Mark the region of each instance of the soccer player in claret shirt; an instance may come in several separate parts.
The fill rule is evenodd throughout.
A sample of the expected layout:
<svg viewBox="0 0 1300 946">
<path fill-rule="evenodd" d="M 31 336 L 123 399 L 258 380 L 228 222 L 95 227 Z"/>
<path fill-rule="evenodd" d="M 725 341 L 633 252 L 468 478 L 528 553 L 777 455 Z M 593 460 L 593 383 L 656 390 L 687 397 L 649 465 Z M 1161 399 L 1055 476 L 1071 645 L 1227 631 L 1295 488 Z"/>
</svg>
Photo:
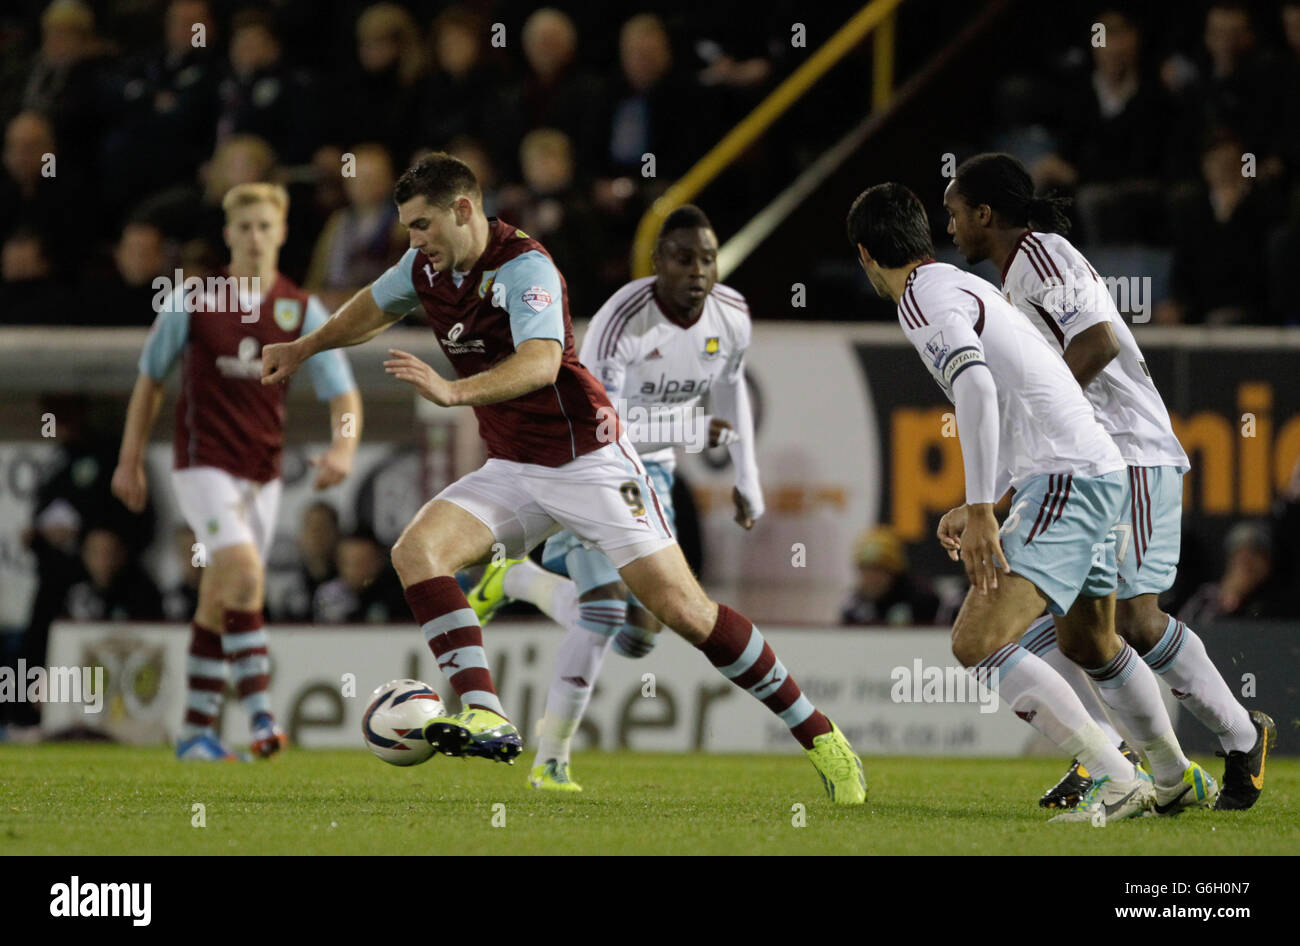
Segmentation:
<svg viewBox="0 0 1300 946">
<path fill-rule="evenodd" d="M 953 559 L 962 561 L 972 584 L 953 628 L 953 654 L 1000 694 L 1019 716 L 1089 769 L 1095 779 L 1076 807 L 1052 819 L 1066 821 L 1135 817 L 1153 809 L 1162 815 L 1211 804 L 1219 789 L 1211 776 L 1182 753 L 1152 671 L 1114 631 L 1115 555 L 1114 528 L 1126 500 L 1126 463 L 1063 362 L 1026 318 L 985 280 L 935 260 L 924 207 L 910 190 L 892 182 L 867 189 L 853 203 L 846 222 L 850 241 L 876 292 L 897 302 L 899 322 L 937 384 L 954 404 L 964 465 L 967 503 L 944 514 L 937 535 Z M 1020 642 L 1045 605 L 1055 616 L 1061 649 L 1091 674 L 1112 717 L 1151 766 L 1154 778 L 1124 756 L 1088 714 L 1078 696 L 1054 669 Z M 1000 530 L 992 506 L 1011 487 L 1017 489 L 1012 510 Z"/>
<path fill-rule="evenodd" d="M 582 345 L 581 360 L 619 405 L 630 405 L 624 420 L 670 525 L 675 525 L 671 497 L 678 445 L 727 445 L 735 467 L 735 522 L 750 530 L 764 510 L 754 446 L 754 424 L 744 377 L 744 357 L 752 332 L 748 306 L 739 292 L 717 282 L 718 240 L 705 214 L 688 204 L 671 212 L 662 226 L 654 252 L 655 275 L 631 281 L 612 295 L 593 318 Z M 467 597 L 483 623 L 507 597 L 530 601 L 568 630 L 557 656 L 529 785 L 558 792 L 582 790 L 569 771 L 570 743 L 587 705 L 608 647 L 627 657 L 643 657 L 654 646 L 660 624 L 629 593 L 609 559 L 567 530 L 546 540 L 541 568 L 526 559 L 491 564 Z M 698 405 L 706 394 L 717 414 L 706 416 Z"/>
<path fill-rule="evenodd" d="M 453 576 L 458 570 L 488 560 L 496 543 L 504 545 L 507 557 L 519 557 L 559 529 L 568 529 L 607 556 L 628 587 L 655 617 L 697 646 L 722 674 L 760 700 L 785 723 L 807 752 L 835 803 L 861 805 L 867 792 L 861 763 L 841 731 L 808 700 L 756 628 L 745 617 L 705 596 L 672 536 L 659 497 L 600 384 L 579 362 L 573 344 L 564 280 L 542 246 L 506 222 L 484 216 L 479 186 L 467 165 L 445 154 L 432 154 L 402 175 L 394 190 L 400 221 L 409 230 L 411 247 L 395 266 L 343 306 L 324 326 L 294 342 L 269 347 L 263 354 L 264 383 L 283 381 L 307 358 L 322 350 L 360 343 L 383 331 L 417 306 L 422 307 L 459 379 L 451 382 L 408 353 L 393 349 L 385 370 L 437 405 L 472 404 L 490 457 L 483 467 L 452 484 L 423 507 L 396 542 L 391 555 L 413 613 L 462 707 L 461 713 L 429 721 L 424 734 L 437 751 L 513 762 L 523 746 L 493 688 L 477 617 Z"/>
<path fill-rule="evenodd" d="M 278 185 L 255 183 L 233 187 L 223 199 L 231 260 L 228 271 L 202 294 L 177 286 L 160 309 L 140 359 L 140 374 L 132 394 L 112 489 L 128 508 L 141 509 L 147 493 L 143 455 L 163 397 L 164 380 L 178 359 L 182 359 L 180 392 L 177 403 L 172 481 L 179 509 L 207 554 L 187 659 L 188 693 L 176 754 L 182 760 L 235 759 L 214 732 L 229 674 L 251 719 L 252 754 L 268 758 L 288 742 L 273 718 L 268 697 L 269 673 L 266 633 L 262 623 L 265 558 L 273 536 L 281 488 L 280 469 L 287 388 L 262 385 L 260 356 L 269 344 L 288 342 L 323 323 L 328 315 L 322 304 L 277 272 L 279 251 L 286 237 L 287 193 Z M 361 429 L 361 403 L 345 356 L 333 351 L 307 362 L 317 397 L 329 402 L 332 434 L 329 450 L 312 462 L 320 468 L 314 485 L 320 490 L 340 482 L 351 468 Z"/>
<path fill-rule="evenodd" d="M 1219 739 L 1226 762 L 1217 809 L 1245 809 L 1252 806 L 1262 791 L 1266 755 L 1277 734 L 1274 720 L 1259 710 L 1248 712 L 1231 692 L 1194 631 L 1160 609 L 1157 597 L 1172 586 L 1177 572 L 1182 518 L 1182 477 L 1190 467 L 1131 330 L 1120 316 L 1104 283 L 1084 256 L 1064 237 L 1070 223 L 1063 213 L 1065 198 L 1035 198 L 1031 176 L 1014 156 L 982 153 L 964 162 L 943 196 L 955 245 L 971 264 L 988 258 L 1001 269 L 1003 291 L 1064 360 L 1128 466 L 1117 545 L 1118 589 L 1115 616 L 1116 631 L 1170 687 L 1176 698 Z M 1094 679 L 1059 652 L 1055 622 L 1049 614 L 1032 625 L 1021 643 L 1048 662 L 1070 682 L 1092 716 L 1115 743 L 1121 742 L 1097 698 Z M 1076 761 L 1063 779 L 1039 801 L 1045 807 L 1070 807 L 1091 785 L 1090 773 Z"/>
</svg>

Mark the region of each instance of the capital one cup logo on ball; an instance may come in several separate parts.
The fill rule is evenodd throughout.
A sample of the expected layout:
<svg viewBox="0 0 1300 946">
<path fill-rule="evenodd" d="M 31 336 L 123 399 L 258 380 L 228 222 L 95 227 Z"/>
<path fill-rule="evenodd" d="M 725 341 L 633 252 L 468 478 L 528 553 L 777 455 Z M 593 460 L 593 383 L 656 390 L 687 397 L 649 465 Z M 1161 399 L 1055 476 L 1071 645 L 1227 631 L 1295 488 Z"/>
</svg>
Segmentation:
<svg viewBox="0 0 1300 946">
<path fill-rule="evenodd" d="M 391 681 L 376 689 L 362 719 L 363 738 L 367 747 L 382 760 L 394 765 L 409 766 L 425 762 L 433 753 L 433 747 L 423 736 L 424 726 L 432 719 L 445 715 L 444 705 L 434 690 L 419 680 L 404 679 Z"/>
</svg>

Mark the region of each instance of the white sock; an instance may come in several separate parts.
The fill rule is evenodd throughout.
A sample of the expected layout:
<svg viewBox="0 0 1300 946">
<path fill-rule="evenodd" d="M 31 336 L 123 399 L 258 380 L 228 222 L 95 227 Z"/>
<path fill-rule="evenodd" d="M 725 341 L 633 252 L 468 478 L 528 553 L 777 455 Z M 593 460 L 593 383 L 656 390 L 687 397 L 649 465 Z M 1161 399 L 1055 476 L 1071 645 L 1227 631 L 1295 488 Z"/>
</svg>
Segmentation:
<svg viewBox="0 0 1300 946">
<path fill-rule="evenodd" d="M 1247 711 L 1235 697 L 1209 657 L 1199 636 L 1175 618 L 1169 617 L 1165 635 L 1142 659 L 1167 683 L 1177 699 L 1218 738 L 1225 752 L 1248 751 L 1254 746 L 1257 734 Z"/>
<path fill-rule="evenodd" d="M 1044 661 L 1066 681 L 1079 699 L 1089 716 L 1113 744 L 1118 746 L 1123 739 L 1110 720 L 1091 680 L 1082 668 L 1062 654 L 1057 644 L 1054 620 L 1049 614 L 1035 622 L 1022 638 L 1021 645 Z"/>
<path fill-rule="evenodd" d="M 530 560 L 526 559 L 511 567 L 506 573 L 503 582 L 504 593 L 509 597 L 531 603 L 554 621 L 567 629 L 576 625 L 578 617 L 578 593 L 572 581 L 540 567 Z"/>
<path fill-rule="evenodd" d="M 972 669 L 978 680 L 997 691 L 1017 715 L 1073 758 L 1077 758 L 1094 777 L 1109 776 L 1119 781 L 1130 781 L 1136 776 L 1134 767 L 1089 717 L 1082 704 L 1063 678 L 1042 660 L 1015 641 L 995 651 Z"/>
<path fill-rule="evenodd" d="M 569 761 L 571 740 L 590 699 L 595 680 L 611 640 L 611 636 L 572 626 L 567 632 L 557 655 L 534 765 L 553 759 L 565 763 Z"/>
<path fill-rule="evenodd" d="M 1110 662 L 1099 668 L 1084 668 L 1097 686 L 1099 696 L 1109 709 L 1116 726 L 1134 748 L 1138 750 L 1151 768 L 1158 785 L 1170 785 L 1179 781 L 1190 763 L 1178 744 L 1154 674 L 1127 643 L 1122 642 L 1121 650 Z"/>
</svg>

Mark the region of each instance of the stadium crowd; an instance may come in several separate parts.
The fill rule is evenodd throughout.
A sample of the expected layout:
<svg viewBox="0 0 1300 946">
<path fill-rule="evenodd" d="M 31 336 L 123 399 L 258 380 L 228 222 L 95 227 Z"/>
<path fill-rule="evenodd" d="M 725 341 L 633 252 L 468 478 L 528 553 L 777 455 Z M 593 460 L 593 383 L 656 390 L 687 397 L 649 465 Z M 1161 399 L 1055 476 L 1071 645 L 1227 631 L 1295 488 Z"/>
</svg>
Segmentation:
<svg viewBox="0 0 1300 946">
<path fill-rule="evenodd" d="M 212 0 L 27 0 L 0 10 L 0 119 L 4 140 L 0 192 L 0 321 L 138 325 L 150 322 L 151 279 L 179 265 L 194 273 L 222 262 L 220 196 L 238 182 L 275 179 L 289 186 L 293 200 L 284 272 L 334 304 L 378 274 L 404 243 L 388 195 L 395 175 L 423 150 L 443 148 L 468 161 L 486 186 L 486 206 L 544 241 L 570 281 L 573 312 L 586 315 L 627 278 L 631 236 L 644 208 L 800 61 L 789 43 L 789 22 L 813 18 L 824 37 L 852 11 L 810 10 L 782 1 L 744 19 L 671 0 L 644 4 L 646 13 L 559 3 L 523 17 L 518 37 L 499 31 L 520 18 L 503 2 L 444 4 L 286 1 L 266 4 Z M 1095 44 L 1096 29 L 1039 54 L 1031 77 L 1009 68 L 998 81 L 996 129 L 979 148 L 1010 151 L 1031 166 L 1040 188 L 1074 195 L 1080 242 L 1116 272 L 1157 272 L 1158 322 L 1283 324 L 1296 321 L 1286 279 L 1300 249 L 1300 0 L 1253 4 L 1218 0 L 1176 19 L 1192 29 L 1172 30 L 1160 4 L 1098 3 L 1092 16 L 1105 30 L 1104 46 Z M 799 134 L 782 134 L 741 165 L 753 213 L 816 155 Z M 684 103 L 709 122 L 672 120 Z M 655 154 L 655 177 L 642 176 L 645 154 Z"/>
<path fill-rule="evenodd" d="M 498 3 L 439 4 L 278 2 L 272 6 L 192 0 L 123 3 L 56 0 L 47 4 L 6 4 L 0 15 L 0 120 L 5 140 L 0 186 L 0 240 L 3 244 L 0 321 L 146 325 L 152 317 L 150 281 L 180 265 L 192 274 L 223 262 L 221 195 L 240 182 L 278 180 L 292 193 L 289 239 L 280 260 L 287 275 L 336 304 L 380 274 L 406 244 L 390 196 L 395 176 L 425 150 L 445 149 L 469 163 L 485 187 L 485 206 L 544 241 L 568 278 L 574 313 L 588 313 L 627 278 L 630 235 L 647 203 L 714 142 L 699 139 L 703 123 L 671 121 L 671 104 L 686 101 L 710 114 L 709 128 L 726 128 L 761 99 L 791 49 L 769 42 L 759 19 L 721 29 L 722 19 L 696 8 L 689 39 L 670 30 L 671 14 L 584 11 L 581 34 L 573 16 L 553 6 L 531 12 L 515 37 L 504 30 L 521 21 Z M 654 177 L 642 176 L 643 155 L 655 154 Z"/>
<path fill-rule="evenodd" d="M 1075 237 L 1103 273 L 1155 273 L 1159 283 L 1154 321 L 1160 324 L 1298 324 L 1300 316 L 1288 278 L 1300 256 L 1300 1 L 1252 4 L 1235 0 L 1213 0 L 1197 21 L 1194 4 L 1099 4 L 1089 38 L 1057 51 L 1049 79 L 1012 70 L 998 85 L 997 131 L 985 148 L 1013 153 L 1030 167 L 1039 190 L 1072 195 Z M 1172 29 L 1181 22 L 1200 29 L 1181 39 Z M 1177 7 L 1184 17 L 1156 16 Z"/>
</svg>

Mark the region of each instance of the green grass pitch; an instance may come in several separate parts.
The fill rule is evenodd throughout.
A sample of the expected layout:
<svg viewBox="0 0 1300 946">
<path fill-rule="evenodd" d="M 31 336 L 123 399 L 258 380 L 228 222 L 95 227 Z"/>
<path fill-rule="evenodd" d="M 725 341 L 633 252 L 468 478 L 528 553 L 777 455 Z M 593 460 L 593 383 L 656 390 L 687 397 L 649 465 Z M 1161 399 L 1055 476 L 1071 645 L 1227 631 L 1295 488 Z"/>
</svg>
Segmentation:
<svg viewBox="0 0 1300 946">
<path fill-rule="evenodd" d="M 364 751 L 292 751 L 266 764 L 179 764 L 162 748 L 60 745 L 0 746 L 0 854 L 584 854 L 1022 854 L 1191 855 L 1300 853 L 1300 759 L 1269 759 L 1265 795 L 1251 812 L 1195 812 L 1172 819 L 1152 817 L 1095 828 L 1088 824 L 1048 825 L 1036 798 L 1063 773 L 1060 761 L 1048 759 L 988 760 L 897 758 L 866 759 L 870 793 L 866 807 L 839 809 L 828 803 L 813 768 L 800 756 L 731 756 L 589 753 L 575 755 L 574 772 L 587 791 L 562 797 L 527 788 L 525 767 L 439 757 L 407 770 L 385 765 Z M 1218 777 L 1222 760 L 1199 759 Z M 207 826 L 193 826 L 199 804 Z"/>
</svg>

